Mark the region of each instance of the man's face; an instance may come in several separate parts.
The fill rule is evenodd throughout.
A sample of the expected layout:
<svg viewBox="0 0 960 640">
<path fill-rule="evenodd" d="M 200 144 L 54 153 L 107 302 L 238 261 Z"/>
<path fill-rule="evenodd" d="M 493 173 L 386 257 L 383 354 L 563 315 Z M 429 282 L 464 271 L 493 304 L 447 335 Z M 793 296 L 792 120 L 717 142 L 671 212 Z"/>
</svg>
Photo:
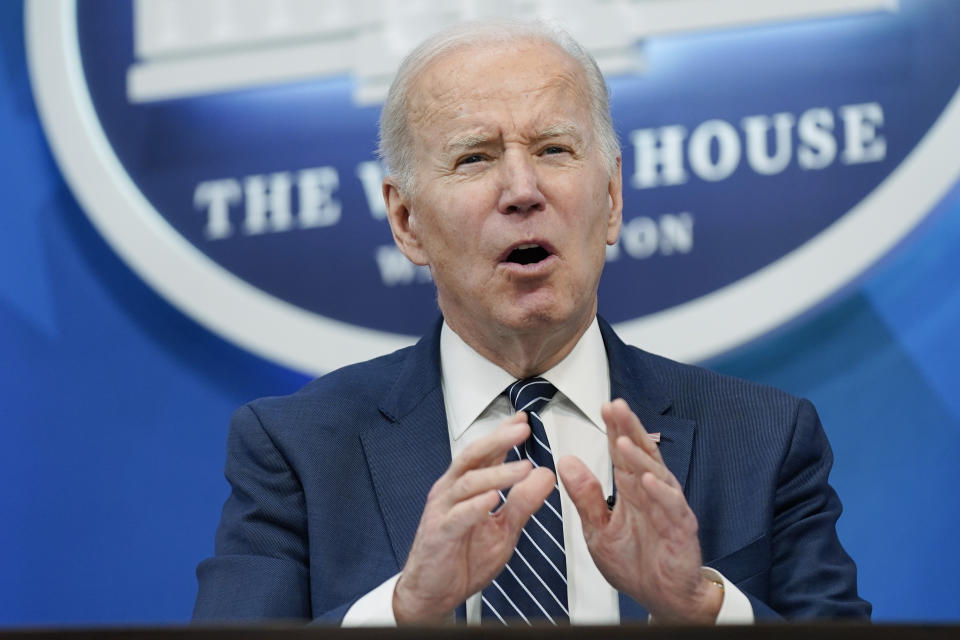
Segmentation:
<svg viewBox="0 0 960 640">
<path fill-rule="evenodd" d="M 596 312 L 596 293 L 605 255 L 605 245 L 616 241 L 621 219 L 620 163 L 611 175 L 609 159 L 602 157 L 592 124 L 584 74 L 574 61 L 554 45 L 537 42 L 495 47 L 487 45 L 462 48 L 429 64 L 412 90 L 409 117 L 416 161 L 414 193 L 387 195 L 392 224 L 403 252 L 415 263 L 429 265 L 438 290 L 439 306 L 453 329 L 481 330 L 485 334 L 586 326 Z"/>
</svg>

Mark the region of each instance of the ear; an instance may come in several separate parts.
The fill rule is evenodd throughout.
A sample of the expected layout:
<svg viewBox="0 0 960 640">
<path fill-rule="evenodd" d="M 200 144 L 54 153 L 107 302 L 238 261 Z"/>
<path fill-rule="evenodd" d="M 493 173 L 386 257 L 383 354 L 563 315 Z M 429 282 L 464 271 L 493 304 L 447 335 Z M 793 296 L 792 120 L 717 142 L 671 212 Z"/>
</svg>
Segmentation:
<svg viewBox="0 0 960 640">
<path fill-rule="evenodd" d="M 622 159 L 619 155 L 616 159 L 616 166 L 611 176 L 608 185 L 608 202 L 609 208 L 607 234 L 606 240 L 608 245 L 614 245 L 617 241 L 622 222 L 623 199 L 622 190 Z"/>
<path fill-rule="evenodd" d="M 408 198 L 402 192 L 392 177 L 388 176 L 383 180 L 382 192 L 385 203 L 388 219 L 395 243 L 404 255 L 412 262 L 423 267 L 428 264 L 426 253 L 421 243 L 416 219 Z"/>
</svg>

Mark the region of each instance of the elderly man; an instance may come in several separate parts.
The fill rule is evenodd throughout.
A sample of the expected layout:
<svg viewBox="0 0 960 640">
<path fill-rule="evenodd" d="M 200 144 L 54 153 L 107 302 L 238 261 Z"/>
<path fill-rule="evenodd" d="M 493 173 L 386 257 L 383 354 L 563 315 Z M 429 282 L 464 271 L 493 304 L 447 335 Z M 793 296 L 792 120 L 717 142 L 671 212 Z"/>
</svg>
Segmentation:
<svg viewBox="0 0 960 640">
<path fill-rule="evenodd" d="M 466 617 L 466 621 L 612 623 L 632 618 L 682 622 L 750 621 L 757 617 L 867 617 L 871 607 L 857 596 L 855 567 L 835 536 L 840 503 L 827 481 L 832 455 L 812 405 L 777 391 L 665 360 L 623 344 L 597 314 L 597 290 L 607 245 L 618 239 L 622 204 L 619 148 L 612 127 L 604 81 L 591 57 L 567 35 L 539 23 L 480 23 L 449 29 L 425 42 L 404 61 L 390 91 L 381 120 L 381 151 L 391 170 L 383 188 L 393 239 L 409 259 L 432 270 L 443 321 L 414 347 L 331 373 L 289 397 L 258 400 L 234 414 L 225 473 L 233 488 L 218 529 L 216 556 L 198 566 L 197 619 L 310 618 L 350 624 L 434 623 Z"/>
</svg>

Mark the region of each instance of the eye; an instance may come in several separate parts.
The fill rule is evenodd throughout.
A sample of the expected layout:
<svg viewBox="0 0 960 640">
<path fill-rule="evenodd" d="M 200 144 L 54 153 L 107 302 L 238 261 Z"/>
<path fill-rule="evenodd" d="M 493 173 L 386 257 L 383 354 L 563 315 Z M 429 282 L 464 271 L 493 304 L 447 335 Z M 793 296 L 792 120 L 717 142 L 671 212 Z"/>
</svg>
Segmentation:
<svg viewBox="0 0 960 640">
<path fill-rule="evenodd" d="M 569 153 L 569 149 L 561 145 L 549 145 L 543 149 L 541 153 L 544 155 L 553 155 L 565 153 Z"/>
<path fill-rule="evenodd" d="M 456 161 L 456 166 L 459 166 L 467 164 L 475 164 L 483 161 L 484 157 L 482 154 L 477 153 L 464 156 L 460 158 Z"/>
</svg>

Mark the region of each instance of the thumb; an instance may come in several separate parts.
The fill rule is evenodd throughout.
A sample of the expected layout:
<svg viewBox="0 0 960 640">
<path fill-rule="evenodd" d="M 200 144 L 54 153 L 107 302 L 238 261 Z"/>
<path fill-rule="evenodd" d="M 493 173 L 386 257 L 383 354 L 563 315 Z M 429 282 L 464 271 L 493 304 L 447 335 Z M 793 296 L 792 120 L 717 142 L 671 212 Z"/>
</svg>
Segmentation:
<svg viewBox="0 0 960 640">
<path fill-rule="evenodd" d="M 584 529 L 584 533 L 588 538 L 591 531 L 605 526 L 611 516 L 605 500 L 600 482 L 581 460 L 573 456 L 568 455 L 561 458 L 557 462 L 557 470 L 567 492 L 577 509 Z"/>
</svg>

